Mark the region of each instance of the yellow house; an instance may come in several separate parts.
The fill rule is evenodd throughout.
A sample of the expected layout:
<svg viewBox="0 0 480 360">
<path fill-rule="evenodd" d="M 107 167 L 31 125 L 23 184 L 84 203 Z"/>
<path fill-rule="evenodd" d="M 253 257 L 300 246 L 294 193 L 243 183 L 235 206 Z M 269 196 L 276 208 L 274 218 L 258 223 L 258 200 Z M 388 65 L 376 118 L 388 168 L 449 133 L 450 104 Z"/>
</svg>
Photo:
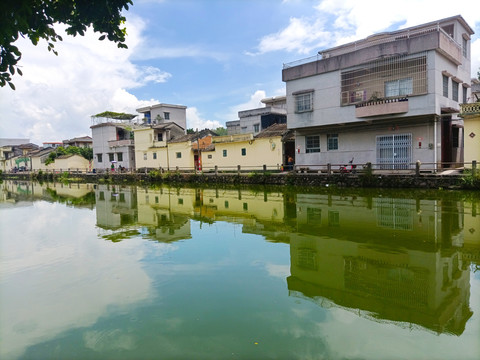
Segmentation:
<svg viewBox="0 0 480 360">
<path fill-rule="evenodd" d="M 480 161 L 480 102 L 471 103 L 461 104 L 461 111 L 460 116 L 464 117 L 464 158 L 465 168 L 471 168 L 472 161 L 477 161 L 477 165 Z"/>
<path fill-rule="evenodd" d="M 262 169 L 264 164 L 270 170 L 279 170 L 284 162 L 284 146 L 285 136 L 289 133 L 285 124 L 274 124 L 257 135 L 249 134 L 244 134 L 230 135 L 214 137 L 212 140 L 214 146 L 210 147 L 202 156 L 204 170 L 210 170 L 217 166 L 219 170 L 224 169 L 229 170 L 236 169 L 239 164 L 243 170 L 257 170 Z"/>
<path fill-rule="evenodd" d="M 167 143 L 171 140 L 184 136 L 184 129 L 175 123 L 164 123 L 134 130 L 135 158 L 136 169 L 149 168 L 170 168 L 169 164 L 170 160 L 168 156 L 167 147 Z"/>
<path fill-rule="evenodd" d="M 55 149 L 51 147 L 43 149 L 31 153 L 30 156 L 31 169 L 34 171 L 43 170 L 53 170 L 54 167 L 53 164 L 46 165 L 45 162 L 51 152 L 55 151 Z"/>
<path fill-rule="evenodd" d="M 69 155 L 64 155 L 57 157 L 53 163 L 49 165 L 56 171 L 77 171 L 86 172 L 91 171 L 92 167 L 92 162 L 80 155 L 76 154 L 71 154 Z"/>
</svg>

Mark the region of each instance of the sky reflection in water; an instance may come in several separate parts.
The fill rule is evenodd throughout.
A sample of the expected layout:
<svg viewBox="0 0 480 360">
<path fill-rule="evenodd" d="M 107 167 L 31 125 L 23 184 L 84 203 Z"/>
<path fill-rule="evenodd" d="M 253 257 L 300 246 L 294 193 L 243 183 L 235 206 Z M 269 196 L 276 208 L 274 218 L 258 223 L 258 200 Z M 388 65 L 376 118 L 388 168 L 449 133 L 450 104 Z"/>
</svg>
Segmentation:
<svg viewBox="0 0 480 360">
<path fill-rule="evenodd" d="M 0 210 L 0 359 L 43 358 L 167 358 L 404 359 L 475 359 L 479 358 L 480 264 L 480 195 L 473 193 L 370 191 L 323 191 L 305 193 L 272 189 L 259 190 L 125 187 L 83 184 L 62 185 L 3 182 Z"/>
</svg>

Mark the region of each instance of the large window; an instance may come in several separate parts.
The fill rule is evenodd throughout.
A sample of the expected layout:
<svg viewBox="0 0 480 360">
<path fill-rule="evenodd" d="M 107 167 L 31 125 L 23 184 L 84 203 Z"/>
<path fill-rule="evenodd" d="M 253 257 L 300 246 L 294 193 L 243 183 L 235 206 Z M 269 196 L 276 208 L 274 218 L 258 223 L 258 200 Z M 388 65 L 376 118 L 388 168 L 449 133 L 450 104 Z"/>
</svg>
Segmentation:
<svg viewBox="0 0 480 360">
<path fill-rule="evenodd" d="M 246 156 L 246 148 L 242 148 L 241 150 L 241 154 L 242 156 Z"/>
<path fill-rule="evenodd" d="M 252 125 L 254 126 L 254 132 L 259 132 L 260 128 L 260 124 L 256 124 Z"/>
<path fill-rule="evenodd" d="M 109 153 L 108 156 L 109 156 L 109 160 L 110 162 L 114 161 L 114 153 Z"/>
<path fill-rule="evenodd" d="M 102 154 L 97 154 L 97 161 L 100 163 L 103 161 Z"/>
<path fill-rule="evenodd" d="M 467 92 L 468 88 L 464 86 L 462 87 L 463 93 L 462 101 L 464 104 L 467 103 Z"/>
<path fill-rule="evenodd" d="M 448 76 L 444 75 L 442 75 L 443 83 L 443 95 L 444 97 L 448 97 L 448 86 L 449 80 Z"/>
<path fill-rule="evenodd" d="M 123 153 L 119 152 L 121 153 L 117 153 L 117 161 L 121 162 L 122 160 L 123 162 Z"/>
<path fill-rule="evenodd" d="M 320 137 L 318 136 L 306 136 L 306 153 L 311 153 L 320 152 Z"/>
<path fill-rule="evenodd" d="M 453 100 L 458 102 L 459 96 L 458 97 L 459 87 L 459 83 L 455 81 L 452 81 L 452 98 Z"/>
<path fill-rule="evenodd" d="M 327 134 L 327 149 L 328 151 L 333 150 L 338 150 L 338 134 Z"/>
<path fill-rule="evenodd" d="M 170 120 L 170 113 L 168 112 L 164 112 L 164 119 L 166 120 Z"/>
<path fill-rule="evenodd" d="M 182 153 L 180 152 L 176 152 L 176 158 L 181 158 L 182 157 Z"/>
<path fill-rule="evenodd" d="M 227 150 L 223 150 L 223 157 L 227 157 Z"/>
<path fill-rule="evenodd" d="M 411 95 L 413 92 L 413 82 L 412 78 L 403 78 L 405 79 L 400 79 L 392 81 L 385 82 L 385 96 L 388 97 L 402 96 L 407 95 Z"/>
<path fill-rule="evenodd" d="M 154 160 L 157 159 L 157 154 L 155 151 L 153 154 L 153 158 Z"/>
<path fill-rule="evenodd" d="M 311 92 L 307 92 L 309 93 L 304 93 L 296 95 L 295 96 L 295 112 L 299 113 L 303 112 L 312 111 L 313 109 L 313 93 Z"/>
</svg>

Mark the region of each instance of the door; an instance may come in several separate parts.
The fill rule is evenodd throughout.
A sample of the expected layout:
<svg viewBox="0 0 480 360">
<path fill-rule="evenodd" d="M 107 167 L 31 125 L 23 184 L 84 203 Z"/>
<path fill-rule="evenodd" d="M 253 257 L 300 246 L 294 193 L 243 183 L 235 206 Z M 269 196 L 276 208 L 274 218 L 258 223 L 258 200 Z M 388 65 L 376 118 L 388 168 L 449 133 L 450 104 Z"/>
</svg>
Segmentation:
<svg viewBox="0 0 480 360">
<path fill-rule="evenodd" d="M 411 163 L 412 149 L 412 134 L 396 134 L 394 135 L 381 135 L 376 137 L 377 157 L 377 163 L 380 169 L 396 170 L 397 169 L 408 169 Z"/>
</svg>

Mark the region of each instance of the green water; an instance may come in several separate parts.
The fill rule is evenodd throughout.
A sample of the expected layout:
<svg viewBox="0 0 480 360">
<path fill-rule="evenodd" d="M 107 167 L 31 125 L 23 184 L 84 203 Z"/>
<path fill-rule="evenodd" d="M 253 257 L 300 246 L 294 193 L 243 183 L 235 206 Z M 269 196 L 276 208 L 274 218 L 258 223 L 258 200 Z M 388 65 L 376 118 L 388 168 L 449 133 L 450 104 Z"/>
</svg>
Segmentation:
<svg viewBox="0 0 480 360">
<path fill-rule="evenodd" d="M 157 188 L 77 184 L 68 185 L 8 182 L 1 183 L 0 216 L 0 359 L 480 359 L 480 194 L 471 192 L 358 190 L 295 190 L 284 188 L 227 189 Z"/>
</svg>

